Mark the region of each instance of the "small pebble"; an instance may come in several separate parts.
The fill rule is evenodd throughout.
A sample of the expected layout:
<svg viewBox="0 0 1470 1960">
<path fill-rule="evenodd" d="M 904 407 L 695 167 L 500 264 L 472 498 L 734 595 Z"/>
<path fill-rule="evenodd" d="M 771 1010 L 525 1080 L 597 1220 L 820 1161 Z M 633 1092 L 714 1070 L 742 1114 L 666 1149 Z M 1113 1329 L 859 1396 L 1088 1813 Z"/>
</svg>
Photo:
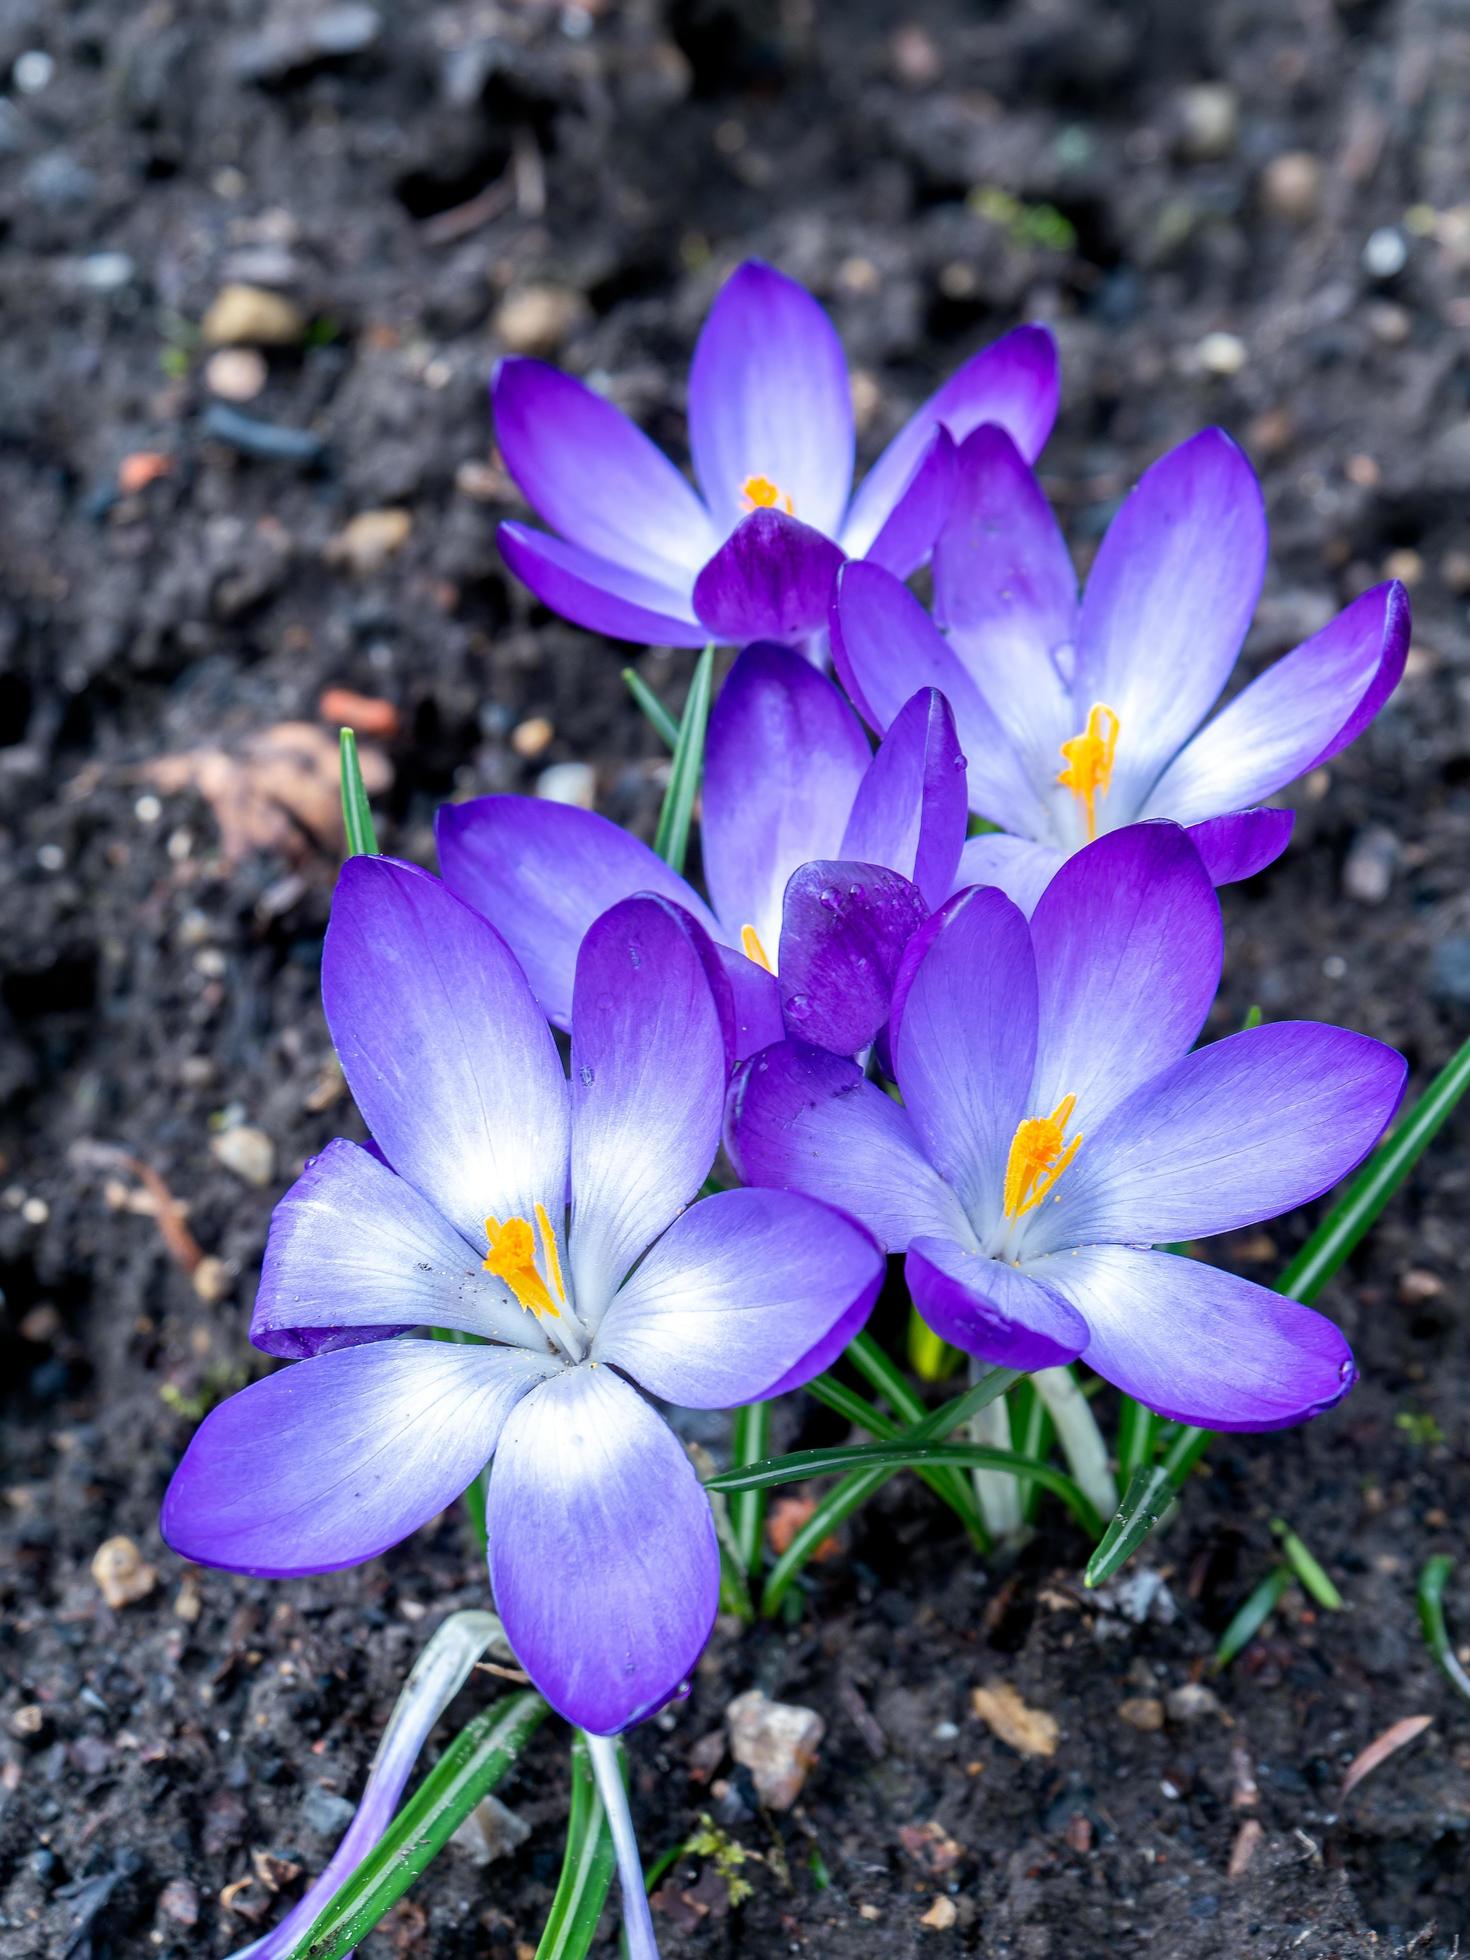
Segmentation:
<svg viewBox="0 0 1470 1960">
<path fill-rule="evenodd" d="M 322 1789 L 319 1785 L 312 1785 L 306 1792 L 302 1802 L 302 1815 L 307 1828 L 320 1837 L 334 1839 L 340 1837 L 356 1815 L 356 1808 L 351 1800 L 339 1794 Z"/>
<path fill-rule="evenodd" d="M 154 1591 L 158 1576 L 155 1568 L 144 1560 L 136 1544 L 129 1538 L 119 1535 L 105 1541 L 97 1550 L 91 1562 L 91 1573 L 107 1605 L 115 1610 L 139 1601 Z"/>
<path fill-rule="evenodd" d="M 206 312 L 199 328 L 205 344 L 215 347 L 237 344 L 273 346 L 295 346 L 305 338 L 307 318 L 294 303 L 277 292 L 239 282 L 224 285 Z"/>
<path fill-rule="evenodd" d="M 1186 88 L 1179 97 L 1185 154 L 1195 161 L 1219 160 L 1229 154 L 1235 145 L 1239 126 L 1239 102 L 1235 91 L 1225 83 L 1205 82 Z"/>
<path fill-rule="evenodd" d="M 263 1188 L 272 1181 L 275 1171 L 275 1147 L 271 1138 L 259 1129 L 246 1125 L 237 1125 L 222 1132 L 210 1140 L 211 1154 L 226 1168 L 253 1187 Z"/>
<path fill-rule="evenodd" d="M 1345 895 L 1359 903 L 1371 906 L 1381 905 L 1389 897 L 1400 854 L 1399 839 L 1383 826 L 1370 826 L 1359 832 L 1350 846 L 1343 865 L 1342 885 Z"/>
<path fill-rule="evenodd" d="M 33 49 L 22 52 L 14 61 L 11 73 L 13 85 L 19 94 L 34 95 L 45 89 L 54 77 L 55 65 L 53 57 L 43 50 Z"/>
<path fill-rule="evenodd" d="M 547 284 L 531 284 L 510 292 L 497 309 L 493 321 L 494 330 L 507 352 L 545 358 L 558 352 L 587 315 L 587 304 L 580 294 L 563 287 Z"/>
<path fill-rule="evenodd" d="M 1122 1721 L 1143 1732 L 1157 1732 L 1163 1728 L 1165 1719 L 1165 1707 L 1163 1702 L 1153 1697 L 1130 1697 L 1120 1704 L 1117 1712 Z"/>
<path fill-rule="evenodd" d="M 486 1795 L 453 1834 L 453 1842 L 468 1853 L 475 1864 L 483 1866 L 511 1855 L 531 1836 L 531 1826 L 493 1794 Z"/>
<path fill-rule="evenodd" d="M 1409 249 L 1403 234 L 1394 227 L 1384 226 L 1375 230 L 1369 235 L 1362 252 L 1362 266 L 1369 276 L 1377 280 L 1391 280 L 1403 271 L 1408 261 Z"/>
<path fill-rule="evenodd" d="M 732 1700 L 726 1711 L 731 1753 L 737 1763 L 749 1770 L 762 1803 L 774 1811 L 788 1811 L 797 1800 L 810 1769 L 814 1766 L 825 1731 L 823 1719 L 814 1709 L 773 1701 L 755 1688 Z"/>
<path fill-rule="evenodd" d="M 1424 1305 L 1442 1296 L 1446 1286 L 1437 1274 L 1421 1268 L 1411 1268 L 1402 1275 L 1398 1283 L 1398 1297 L 1403 1304 L 1410 1306 Z"/>
<path fill-rule="evenodd" d="M 121 291 L 131 284 L 136 275 L 136 264 L 129 255 L 122 251 L 108 250 L 90 254 L 82 259 L 76 270 L 77 283 L 91 291 L 104 294 Z"/>
<path fill-rule="evenodd" d="M 24 1703 L 15 1709 L 9 1717 L 8 1726 L 11 1734 L 18 1739 L 29 1740 L 39 1735 L 46 1724 L 46 1711 L 40 1703 Z"/>
<path fill-rule="evenodd" d="M 27 1198 L 21 1206 L 21 1217 L 28 1224 L 38 1227 L 47 1223 L 50 1217 L 49 1205 L 43 1198 L 33 1196 Z"/>
<path fill-rule="evenodd" d="M 528 760 L 533 760 L 545 753 L 554 737 L 555 729 L 551 721 L 543 716 L 535 716 L 520 723 L 511 731 L 510 744 L 515 753 Z"/>
<path fill-rule="evenodd" d="M 184 1878 L 174 1878 L 166 1884 L 158 1899 L 158 1909 L 161 1915 L 187 1929 L 197 1925 L 200 1914 L 199 1894 L 194 1885 Z"/>
<path fill-rule="evenodd" d="M 360 576 L 367 576 L 379 570 L 407 541 L 413 530 L 413 514 L 401 506 L 363 511 L 354 516 L 327 545 L 325 556 L 329 564 L 343 566 Z"/>
<path fill-rule="evenodd" d="M 921 1916 L 920 1924 L 929 1929 L 939 1931 L 946 1931 L 954 1928 L 958 1918 L 958 1909 L 952 1899 L 942 1895 L 937 1895 L 928 1910 Z"/>
<path fill-rule="evenodd" d="M 1262 180 L 1262 197 L 1268 211 L 1293 223 L 1305 224 L 1318 214 L 1321 198 L 1322 170 L 1319 160 L 1309 152 L 1293 151 L 1278 155 L 1267 165 Z"/>
<path fill-rule="evenodd" d="M 538 798 L 590 810 L 594 807 L 596 784 L 595 772 L 588 764 L 581 762 L 564 762 L 554 764 L 542 772 L 535 783 L 534 792 Z"/>
<path fill-rule="evenodd" d="M 53 843 L 46 843 L 37 848 L 36 859 L 41 869 L 50 872 L 60 871 L 65 865 L 65 853 L 61 847 Z"/>
<path fill-rule="evenodd" d="M 1219 1714 L 1221 1706 L 1217 1695 L 1205 1684 L 1189 1682 L 1170 1691 L 1165 1700 L 1166 1713 L 1171 1721 L 1182 1724 Z"/>
<path fill-rule="evenodd" d="M 251 401 L 263 391 L 268 378 L 266 359 L 254 348 L 237 346 L 218 349 L 209 359 L 204 368 L 205 383 L 212 394 L 221 399 L 237 403 Z"/>
<path fill-rule="evenodd" d="M 234 1284 L 234 1274 L 228 1263 L 212 1255 L 205 1255 L 191 1275 L 191 1284 L 196 1295 L 205 1305 L 217 1305 L 229 1296 Z"/>
<path fill-rule="evenodd" d="M 915 22 L 908 22 L 895 29 L 888 41 L 889 61 L 895 77 L 907 87 L 917 89 L 930 87 L 940 79 L 943 73 L 943 59 L 935 42 L 925 28 Z"/>
<path fill-rule="evenodd" d="M 1424 560 L 1420 553 L 1410 548 L 1401 548 L 1387 554 L 1383 564 L 1383 576 L 1388 579 L 1395 579 L 1409 587 L 1416 586 L 1423 578 L 1425 567 Z"/>
<path fill-rule="evenodd" d="M 1365 315 L 1370 334 L 1381 346 L 1400 347 L 1409 340 L 1413 326 L 1412 316 L 1406 308 L 1395 302 L 1381 299 L 1373 301 L 1367 308 Z"/>
<path fill-rule="evenodd" d="M 1201 366 L 1208 373 L 1220 378 L 1228 378 L 1240 372 L 1247 365 L 1248 351 L 1245 342 L 1236 335 L 1223 331 L 1216 331 L 1206 335 L 1199 343 L 1196 352 Z"/>
<path fill-rule="evenodd" d="M 1445 553 L 1440 565 L 1440 574 L 1446 587 L 1457 597 L 1470 596 L 1470 550 L 1452 548 Z"/>
</svg>

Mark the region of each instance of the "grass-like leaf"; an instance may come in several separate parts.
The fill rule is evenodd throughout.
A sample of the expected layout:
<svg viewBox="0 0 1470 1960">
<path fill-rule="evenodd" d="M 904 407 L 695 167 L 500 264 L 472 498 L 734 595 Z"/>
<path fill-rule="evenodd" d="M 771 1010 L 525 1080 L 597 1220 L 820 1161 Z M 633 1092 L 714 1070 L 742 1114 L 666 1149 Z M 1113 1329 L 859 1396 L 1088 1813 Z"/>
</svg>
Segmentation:
<svg viewBox="0 0 1470 1960">
<path fill-rule="evenodd" d="M 1262 1628 L 1293 1581 L 1294 1575 L 1290 1566 L 1284 1563 L 1275 1567 L 1254 1589 L 1230 1621 L 1216 1649 L 1212 1664 L 1217 1672 L 1226 1668 Z"/>
<path fill-rule="evenodd" d="M 1470 1677 L 1451 1644 L 1444 1609 L 1443 1595 L 1455 1562 L 1449 1555 L 1439 1554 L 1429 1558 L 1421 1572 L 1416 1593 L 1421 1626 L 1427 1643 L 1437 1662 L 1455 1688 L 1470 1701 Z"/>
<path fill-rule="evenodd" d="M 679 733 L 679 725 L 653 691 L 632 667 L 622 669 L 622 677 L 636 703 L 670 751 L 676 749 Z"/>
<path fill-rule="evenodd" d="M 566 1845 L 561 1873 L 546 1924 L 536 1951 L 536 1960 L 584 1960 L 594 1941 L 615 1868 L 615 1852 L 606 1813 L 593 1776 L 585 1741 L 579 1731 L 572 1743 L 572 1783 Z"/>
<path fill-rule="evenodd" d="M 733 1493 L 729 1505 L 730 1520 L 738 1556 L 752 1589 L 761 1567 L 766 1506 L 765 1489 L 761 1488 Z M 737 1409 L 733 1415 L 732 1456 L 735 1466 L 750 1464 L 766 1457 L 770 1447 L 770 1404 L 758 1401 Z"/>
<path fill-rule="evenodd" d="M 654 839 L 654 850 L 674 871 L 682 873 L 686 859 L 694 807 L 703 770 L 705 741 L 713 679 L 714 647 L 707 645 L 696 664 L 674 748 L 670 776 Z"/>
<path fill-rule="evenodd" d="M 1276 1290 L 1287 1297 L 1311 1305 L 1369 1230 L 1470 1086 L 1470 1044 L 1467 1040 L 1351 1182 L 1346 1193 L 1313 1232 L 1279 1279 Z M 1086 1584 L 1099 1586 L 1129 1559 L 1168 1511 L 1184 1480 L 1213 1437 L 1210 1431 L 1185 1425 L 1178 1430 L 1161 1465 L 1155 1470 L 1139 1469 L 1133 1476 L 1120 1508 L 1088 1563 Z"/>
<path fill-rule="evenodd" d="M 476 1805 L 506 1775 L 549 1708 L 540 1696 L 530 1690 L 505 1697 L 477 1716 L 455 1738 L 376 1846 L 287 1955 L 285 1960 L 342 1960 L 404 1895 Z"/>
<path fill-rule="evenodd" d="M 379 854 L 375 827 L 358 757 L 355 731 L 344 726 L 340 731 L 340 783 L 347 856 Z"/>
<path fill-rule="evenodd" d="M 1278 1538 L 1283 1556 L 1309 1595 L 1327 1611 L 1342 1611 L 1344 1603 L 1340 1592 L 1321 1564 L 1299 1536 L 1283 1518 L 1272 1521 L 1272 1533 Z"/>
</svg>

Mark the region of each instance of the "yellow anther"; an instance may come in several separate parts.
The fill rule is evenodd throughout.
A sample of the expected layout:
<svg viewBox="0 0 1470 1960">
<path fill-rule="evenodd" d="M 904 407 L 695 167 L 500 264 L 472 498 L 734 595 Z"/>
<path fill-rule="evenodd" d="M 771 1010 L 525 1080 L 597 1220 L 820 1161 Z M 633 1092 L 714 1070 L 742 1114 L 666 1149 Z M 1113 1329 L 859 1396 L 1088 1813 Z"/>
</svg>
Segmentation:
<svg viewBox="0 0 1470 1960">
<path fill-rule="evenodd" d="M 741 947 L 747 957 L 768 972 L 774 974 L 775 970 L 754 927 L 746 923 L 741 929 Z"/>
<path fill-rule="evenodd" d="M 1106 794 L 1110 786 L 1120 725 L 1115 711 L 1103 704 L 1095 704 L 1090 711 L 1085 731 L 1059 745 L 1067 766 L 1057 775 L 1057 784 L 1070 789 L 1086 810 L 1088 841 L 1096 838 L 1096 801 L 1099 794 Z"/>
<path fill-rule="evenodd" d="M 1083 1139 L 1080 1133 L 1067 1141 L 1065 1132 L 1075 1106 L 1076 1095 L 1068 1095 L 1048 1117 L 1029 1117 L 1018 1124 L 1008 1156 L 1004 1180 L 1003 1207 L 1006 1217 L 1017 1218 L 1044 1202 L 1075 1156 Z"/>
<path fill-rule="evenodd" d="M 794 515 L 794 502 L 790 495 L 784 492 L 768 477 L 756 474 L 744 479 L 741 490 L 742 503 L 748 512 L 764 508 L 778 508 L 790 515 Z"/>
<path fill-rule="evenodd" d="M 534 1207 L 546 1264 L 557 1293 L 555 1301 L 538 1265 L 536 1234 L 531 1222 L 522 1217 L 514 1217 L 503 1223 L 491 1215 L 485 1219 L 488 1249 L 483 1268 L 505 1282 L 523 1309 L 558 1320 L 566 1299 L 556 1235 L 543 1205 L 538 1201 Z"/>
</svg>

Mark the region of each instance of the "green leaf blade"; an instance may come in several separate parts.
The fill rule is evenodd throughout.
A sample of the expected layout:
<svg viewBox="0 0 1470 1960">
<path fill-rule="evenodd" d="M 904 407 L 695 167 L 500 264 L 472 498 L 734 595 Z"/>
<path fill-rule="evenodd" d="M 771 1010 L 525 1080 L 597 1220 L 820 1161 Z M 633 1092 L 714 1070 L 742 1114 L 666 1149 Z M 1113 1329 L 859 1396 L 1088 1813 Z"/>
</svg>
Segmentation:
<svg viewBox="0 0 1470 1960">
<path fill-rule="evenodd" d="M 348 727 L 342 727 L 339 734 L 340 752 L 340 778 L 344 833 L 347 856 L 379 854 L 375 826 L 358 756 L 355 731 Z"/>
<path fill-rule="evenodd" d="M 669 781 L 660 814 L 653 849 L 675 872 L 683 873 L 692 826 L 693 812 L 703 770 L 705 741 L 713 682 L 714 646 L 707 646 L 697 662 L 674 749 Z"/>
</svg>

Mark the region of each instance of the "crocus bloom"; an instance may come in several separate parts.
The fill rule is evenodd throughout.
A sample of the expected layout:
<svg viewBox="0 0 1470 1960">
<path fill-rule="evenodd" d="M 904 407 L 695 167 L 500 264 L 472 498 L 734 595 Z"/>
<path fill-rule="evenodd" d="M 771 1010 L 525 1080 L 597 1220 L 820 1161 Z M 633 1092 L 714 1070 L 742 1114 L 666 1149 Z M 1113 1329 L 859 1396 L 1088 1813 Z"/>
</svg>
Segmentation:
<svg viewBox="0 0 1470 1960">
<path fill-rule="evenodd" d="M 891 1250 L 907 1252 L 906 1275 L 918 1310 L 941 1337 L 988 1362 L 1033 1370 L 1080 1358 L 1163 1416 L 1216 1429 L 1269 1429 L 1330 1407 L 1355 1379 L 1349 1348 L 1336 1327 L 1312 1310 L 1216 1268 L 1149 1247 L 1232 1230 L 1292 1208 L 1329 1188 L 1370 1150 L 1396 1106 L 1406 1074 L 1402 1058 L 1375 1040 L 1311 1022 L 1268 1025 L 1191 1050 L 1218 986 L 1222 941 L 1218 901 L 1198 854 L 1177 825 L 1147 824 L 1112 833 L 1074 855 L 1051 882 L 1030 921 L 996 888 L 962 892 L 913 939 L 895 995 L 889 1035 L 901 1107 L 849 1062 L 788 1041 L 745 1063 L 732 1089 L 727 1141 L 748 1182 L 841 1199 Z"/>
<path fill-rule="evenodd" d="M 637 838 L 594 813 L 541 800 L 497 795 L 441 808 L 436 829 L 442 874 L 452 890 L 486 916 L 515 951 L 546 1014 L 560 1026 L 572 1025 L 572 979 L 577 945 L 592 920 L 618 900 L 640 891 L 658 893 L 685 908 L 718 943 L 735 996 L 738 1053 L 750 1054 L 782 1034 L 782 1014 L 806 1038 L 850 1055 L 866 1045 L 884 1024 L 899 955 L 913 930 L 950 891 L 965 831 L 964 763 L 946 703 L 929 689 L 900 707 L 877 756 L 839 691 L 799 654 L 765 644 L 740 654 L 715 704 L 708 728 L 701 822 L 702 858 L 710 905 Z"/>
<path fill-rule="evenodd" d="M 544 604 L 576 623 L 613 638 L 678 646 L 804 639 L 825 629 L 833 575 L 845 556 L 868 557 L 905 577 L 926 559 L 947 504 L 955 440 L 984 422 L 1006 427 L 1028 459 L 1040 453 L 1054 420 L 1059 385 L 1054 343 L 1045 328 L 1023 326 L 973 357 L 911 418 L 852 495 L 855 440 L 848 374 L 840 341 L 823 308 L 802 287 L 766 265 L 748 261 L 727 280 L 698 339 L 689 381 L 689 440 L 699 492 L 621 412 L 579 382 L 535 360 L 506 359 L 496 373 L 493 401 L 497 438 L 506 466 L 550 533 L 510 522 L 498 534 L 505 562 Z"/>
<path fill-rule="evenodd" d="M 979 428 L 960 447 L 950 516 L 934 548 L 934 620 L 893 576 L 870 564 L 845 567 L 834 607 L 832 642 L 839 673 L 859 708 L 879 732 L 920 684 L 940 687 L 950 701 L 969 764 L 970 809 L 1008 833 L 969 841 L 959 882 L 999 886 L 1028 911 L 1062 860 L 1092 839 L 1141 819 L 1168 818 L 1188 827 L 1217 885 L 1252 875 L 1286 848 L 1292 813 L 1257 805 L 1350 743 L 1379 711 L 1401 676 L 1409 639 L 1409 601 L 1397 582 L 1374 587 L 1245 688 L 1201 728 L 1232 670 L 1259 597 L 1268 545 L 1261 493 L 1247 459 L 1221 430 L 1207 430 L 1166 455 L 1147 472 L 1117 513 L 1100 547 L 1079 607 L 1075 575 L 1054 517 L 1026 461 L 1002 429 Z"/>
<path fill-rule="evenodd" d="M 717 1605 L 718 1557 L 708 1500 L 681 1446 L 644 1397 L 718 1408 L 773 1394 L 823 1368 L 866 1315 L 882 1278 L 882 1257 L 860 1226 L 812 1200 L 742 1189 L 693 1203 L 717 1149 L 728 1058 L 728 993 L 703 935 L 680 910 L 656 898 L 628 901 L 596 922 L 577 958 L 570 1082 L 522 972 L 495 931 L 426 872 L 382 858 L 357 857 L 343 869 L 324 952 L 324 1005 L 343 1068 L 380 1154 L 337 1140 L 313 1161 L 276 1210 L 251 1332 L 266 1352 L 310 1357 L 247 1388 L 212 1413 L 195 1436 L 165 1498 L 162 1532 L 185 1558 L 270 1577 L 329 1571 L 376 1556 L 445 1508 L 495 1455 L 487 1509 L 491 1579 L 505 1631 L 537 1687 L 567 1719 L 604 1734 L 636 1721 L 672 1695 L 704 1644 Z M 476 1335 L 473 1345 L 393 1336 L 407 1324 Z"/>
</svg>

